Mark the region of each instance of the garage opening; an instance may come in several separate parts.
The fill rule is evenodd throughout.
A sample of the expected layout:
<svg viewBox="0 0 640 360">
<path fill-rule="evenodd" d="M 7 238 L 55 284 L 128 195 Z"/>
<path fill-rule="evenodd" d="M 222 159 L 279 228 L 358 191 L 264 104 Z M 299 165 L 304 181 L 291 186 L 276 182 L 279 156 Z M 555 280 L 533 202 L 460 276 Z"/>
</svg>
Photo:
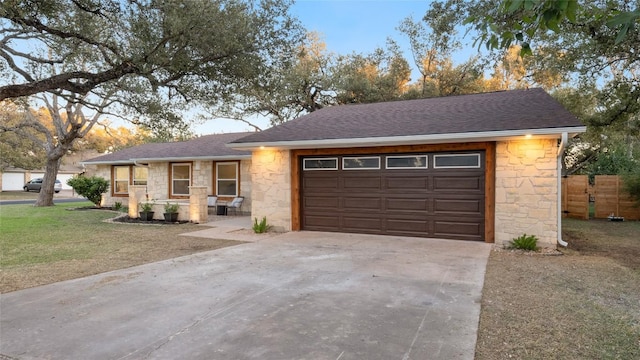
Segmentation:
<svg viewBox="0 0 640 360">
<path fill-rule="evenodd" d="M 337 156 L 301 157 L 301 227 L 305 230 L 361 233 L 442 238 L 483 241 L 485 232 L 485 151 L 472 151 L 471 152 L 341 155 Z"/>
</svg>

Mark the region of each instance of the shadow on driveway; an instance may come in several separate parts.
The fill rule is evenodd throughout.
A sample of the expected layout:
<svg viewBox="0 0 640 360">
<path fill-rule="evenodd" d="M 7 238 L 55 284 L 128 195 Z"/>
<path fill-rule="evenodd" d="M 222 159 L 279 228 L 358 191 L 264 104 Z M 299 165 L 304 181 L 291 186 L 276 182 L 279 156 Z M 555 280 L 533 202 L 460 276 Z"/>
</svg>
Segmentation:
<svg viewBox="0 0 640 360">
<path fill-rule="evenodd" d="M 12 357 L 59 359 L 451 359 L 473 359 L 480 308 L 480 299 L 486 264 L 491 245 L 477 242 L 313 232 L 290 232 L 255 242 L 1 295 L 0 353 Z"/>
</svg>

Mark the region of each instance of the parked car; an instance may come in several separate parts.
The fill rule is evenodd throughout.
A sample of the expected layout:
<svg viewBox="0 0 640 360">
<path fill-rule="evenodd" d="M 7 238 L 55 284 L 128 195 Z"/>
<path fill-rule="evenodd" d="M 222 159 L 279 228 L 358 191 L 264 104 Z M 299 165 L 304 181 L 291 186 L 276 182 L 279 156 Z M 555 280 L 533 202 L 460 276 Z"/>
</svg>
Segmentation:
<svg viewBox="0 0 640 360">
<path fill-rule="evenodd" d="M 42 178 L 34 178 L 26 183 L 23 187 L 24 191 L 33 191 L 40 192 L 43 180 Z M 60 192 L 62 188 L 62 184 L 60 180 L 56 179 L 55 182 L 54 186 L 54 190 L 55 194 Z"/>
</svg>

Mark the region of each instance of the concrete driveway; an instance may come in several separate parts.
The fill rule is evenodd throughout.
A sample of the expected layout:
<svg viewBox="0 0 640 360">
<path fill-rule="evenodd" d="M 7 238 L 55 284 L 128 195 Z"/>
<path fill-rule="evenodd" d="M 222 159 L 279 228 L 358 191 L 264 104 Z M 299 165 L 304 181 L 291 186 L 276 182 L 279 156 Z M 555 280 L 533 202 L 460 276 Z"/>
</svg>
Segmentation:
<svg viewBox="0 0 640 360">
<path fill-rule="evenodd" d="M 311 232 L 293 232 L 275 236 L 263 236 L 256 242 L 1 295 L 0 301 L 0 354 L 17 359 L 377 359 L 473 359 L 480 308 L 481 291 L 490 245 L 476 242 Z"/>
</svg>

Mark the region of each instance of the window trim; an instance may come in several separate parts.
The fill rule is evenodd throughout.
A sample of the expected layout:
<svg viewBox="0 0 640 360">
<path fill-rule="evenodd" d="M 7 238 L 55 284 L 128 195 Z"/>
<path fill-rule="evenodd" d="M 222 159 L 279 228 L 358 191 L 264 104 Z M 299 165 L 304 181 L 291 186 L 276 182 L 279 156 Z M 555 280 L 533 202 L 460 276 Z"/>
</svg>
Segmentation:
<svg viewBox="0 0 640 360">
<path fill-rule="evenodd" d="M 146 186 L 148 185 L 149 173 L 149 168 L 146 166 L 138 166 L 134 165 L 130 167 L 131 179 L 131 184 L 129 185 L 142 185 Z M 135 172 L 136 168 L 142 169 L 146 169 L 147 173 L 146 179 L 142 180 L 137 180 L 135 175 L 136 171 Z M 144 181 L 144 184 L 137 184 L 136 181 Z"/>
<path fill-rule="evenodd" d="M 188 162 L 182 162 L 178 163 L 170 163 L 170 197 L 175 198 L 186 197 L 190 196 L 188 188 L 192 185 L 193 176 L 193 172 L 192 174 L 193 168 L 192 163 Z M 189 176 L 188 180 L 189 182 L 187 188 L 187 194 L 176 194 L 174 191 L 175 188 L 174 183 L 174 166 L 188 166 L 189 170 Z M 176 179 L 183 181 L 187 179 Z"/>
<path fill-rule="evenodd" d="M 235 197 L 239 196 L 240 186 L 240 163 L 236 161 L 230 162 L 215 162 L 214 171 L 215 171 L 214 184 L 214 192 L 216 196 L 221 197 Z M 235 185 L 235 195 L 221 195 L 219 192 L 218 182 L 221 180 L 226 181 L 235 180 L 236 184 Z M 235 179 L 221 179 L 219 176 L 220 172 L 219 171 L 219 165 L 235 165 L 236 174 Z"/>
<path fill-rule="evenodd" d="M 412 169 L 410 170 L 419 169 L 428 169 L 429 163 L 429 156 L 426 154 L 417 154 L 415 155 L 387 155 L 385 158 L 385 168 L 389 170 L 393 170 Z M 389 166 L 389 159 L 411 158 L 415 158 L 418 157 L 423 157 L 425 160 L 425 165 L 421 167 L 415 167 L 395 166 Z"/>
<path fill-rule="evenodd" d="M 327 157 L 325 158 L 303 158 L 303 171 L 321 171 L 334 170 L 338 170 L 338 157 Z M 335 167 L 329 168 L 307 168 L 306 165 L 306 161 L 308 160 L 334 160 L 335 162 Z"/>
<path fill-rule="evenodd" d="M 131 169 L 132 165 L 112 165 L 112 182 L 111 186 L 112 190 L 112 195 L 117 196 L 129 196 L 129 188 L 131 184 Z M 117 191 L 117 186 L 115 185 L 119 182 L 124 182 L 126 179 L 119 179 L 115 176 L 117 176 L 118 168 L 127 168 L 127 179 L 126 177 L 127 188 L 125 192 L 121 192 Z"/>
<path fill-rule="evenodd" d="M 381 168 L 382 161 L 381 160 L 381 156 L 343 156 L 342 159 L 342 169 L 346 171 L 359 170 L 380 170 Z M 352 160 L 355 159 L 377 159 L 378 163 L 377 167 L 363 167 L 355 168 L 351 167 L 349 168 L 345 167 L 345 160 Z"/>
<path fill-rule="evenodd" d="M 433 168 L 436 169 L 478 169 L 482 167 L 481 158 L 481 153 L 469 153 L 465 154 L 433 154 Z M 441 157 L 441 158 L 446 157 L 460 157 L 463 156 L 473 156 L 477 158 L 477 166 L 438 166 L 437 163 L 436 158 Z"/>
</svg>

